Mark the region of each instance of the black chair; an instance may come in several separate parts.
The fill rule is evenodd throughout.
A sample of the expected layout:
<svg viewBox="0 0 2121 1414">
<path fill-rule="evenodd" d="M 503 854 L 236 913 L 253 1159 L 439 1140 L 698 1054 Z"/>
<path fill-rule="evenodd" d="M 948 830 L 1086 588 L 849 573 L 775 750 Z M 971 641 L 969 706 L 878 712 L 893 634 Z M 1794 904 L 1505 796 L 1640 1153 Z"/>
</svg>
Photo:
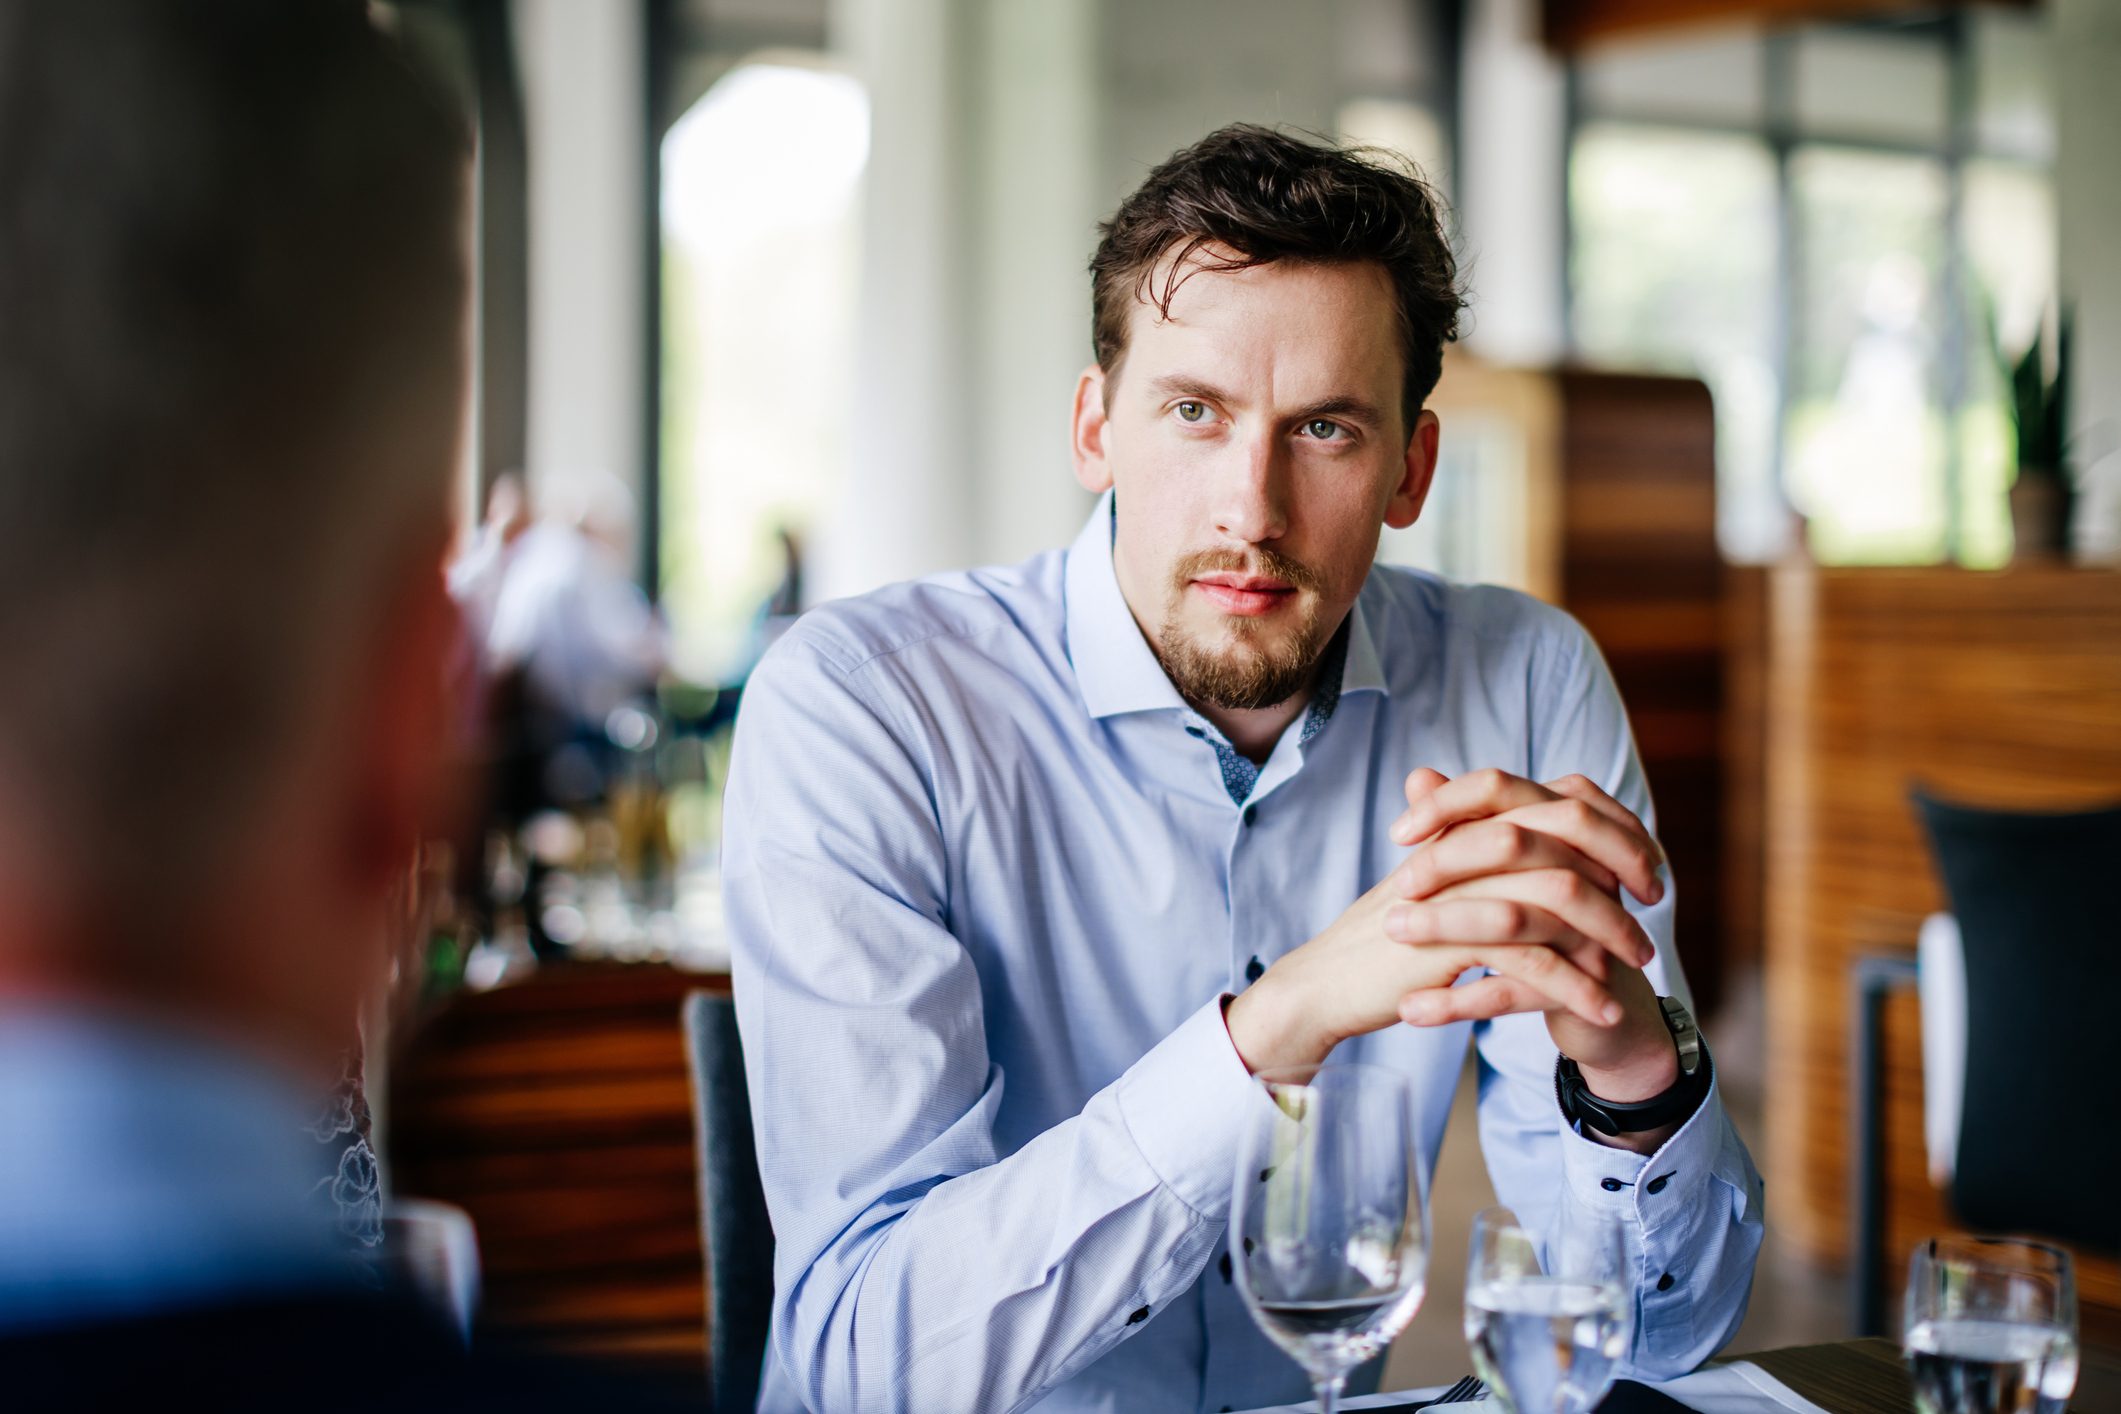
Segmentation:
<svg viewBox="0 0 2121 1414">
<path fill-rule="evenodd" d="M 2113 1174 L 2121 1168 L 2121 1132 L 2110 1121 L 2111 1007 L 2121 992 L 2121 932 L 2111 902 L 2112 878 L 2121 868 L 2121 806 L 2071 813 L 2009 813 L 1949 803 L 1917 790 L 1913 795 L 1958 927 L 1965 970 L 1966 1038 L 1963 1090 L 1949 1196 L 1958 1218 L 1977 1230 L 2037 1234 L 2103 1252 L 2121 1249 L 2121 1208 L 2112 1203 Z M 1877 1111 L 1877 1014 L 1884 991 L 1913 979 L 1914 969 L 1906 959 L 1864 958 L 1856 971 L 1858 1195 L 1857 1318 L 1870 1335 L 1882 1324 L 1880 1137 Z"/>
<path fill-rule="evenodd" d="M 749 1414 L 756 1406 L 768 1338 L 773 1290 L 774 1239 L 759 1177 L 741 1047 L 732 997 L 696 990 L 685 1001 L 683 1015 L 695 1103 L 703 1232 L 707 1256 L 709 1372 L 714 1408 L 724 1414 Z"/>
</svg>

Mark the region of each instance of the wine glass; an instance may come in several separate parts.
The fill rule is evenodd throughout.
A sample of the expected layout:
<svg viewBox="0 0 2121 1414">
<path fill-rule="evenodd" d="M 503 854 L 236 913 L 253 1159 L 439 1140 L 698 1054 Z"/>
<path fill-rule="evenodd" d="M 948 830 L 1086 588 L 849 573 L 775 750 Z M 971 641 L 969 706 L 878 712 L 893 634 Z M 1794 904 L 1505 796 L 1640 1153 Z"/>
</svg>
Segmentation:
<svg viewBox="0 0 2121 1414">
<path fill-rule="evenodd" d="M 1912 1372 L 1916 1402 L 1923 1414 L 2061 1414 L 2075 1386 L 2078 1362 L 2076 1302 L 2071 1258 L 2064 1249 L 2023 1238 L 1939 1237 L 1923 1242 L 1913 1251 L 1906 1294 L 1903 1345 Z"/>
<path fill-rule="evenodd" d="M 1235 1283 L 1248 1310 L 1263 1331 L 1306 1370 L 1317 1392 L 1321 1414 L 1331 1414 L 1350 1369 L 1380 1354 L 1415 1314 L 1424 1293 L 1427 1255 L 1426 1203 L 1415 1145 L 1412 1093 L 1403 1075 L 1376 1066 L 1342 1064 L 1260 1072 L 1256 1079 L 1265 1097 L 1249 1112 L 1234 1189 L 1229 1242 Z"/>
<path fill-rule="evenodd" d="M 1509 1209 L 1491 1208 L 1478 1214 L 1473 1227 L 1464 1315 L 1466 1335 L 1476 1371 L 1512 1414 L 1578 1414 L 1596 1407 L 1613 1382 L 1618 1363 L 1629 1348 L 1633 1326 L 1633 1260 L 1626 1226 L 1614 1216 L 1583 1208 L 1565 1207 L 1543 1267 L 1537 1241 Z"/>
</svg>

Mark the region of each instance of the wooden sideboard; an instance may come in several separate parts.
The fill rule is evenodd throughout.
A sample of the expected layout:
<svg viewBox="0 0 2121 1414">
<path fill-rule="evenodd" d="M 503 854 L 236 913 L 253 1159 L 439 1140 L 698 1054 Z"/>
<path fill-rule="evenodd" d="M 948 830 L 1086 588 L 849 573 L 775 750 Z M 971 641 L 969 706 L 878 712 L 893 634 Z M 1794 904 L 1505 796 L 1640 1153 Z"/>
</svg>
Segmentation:
<svg viewBox="0 0 2121 1414">
<path fill-rule="evenodd" d="M 2084 807 L 2121 799 L 2121 573 L 2043 564 L 1987 573 L 1948 568 L 1831 570 L 1793 564 L 1771 572 L 1768 589 L 1766 956 L 1767 1018 L 1767 1163 L 1772 1221 L 1818 1260 L 1845 1262 L 1851 1236 L 1850 964 L 1863 953 L 1912 953 L 1920 921 L 1946 903 L 1908 797 L 1915 783 L 1969 804 L 2028 809 Z M 1886 1007 L 1883 1049 L 1887 1272 L 1922 1236 L 1951 1229 L 1954 1220 L 1927 1175 L 1922 1131 L 1920 1038 L 1913 996 L 1898 996 Z M 2081 1271 L 2085 1302 L 2121 1307 L 2121 1272 L 2111 1260 L 2089 1260 Z"/>
</svg>

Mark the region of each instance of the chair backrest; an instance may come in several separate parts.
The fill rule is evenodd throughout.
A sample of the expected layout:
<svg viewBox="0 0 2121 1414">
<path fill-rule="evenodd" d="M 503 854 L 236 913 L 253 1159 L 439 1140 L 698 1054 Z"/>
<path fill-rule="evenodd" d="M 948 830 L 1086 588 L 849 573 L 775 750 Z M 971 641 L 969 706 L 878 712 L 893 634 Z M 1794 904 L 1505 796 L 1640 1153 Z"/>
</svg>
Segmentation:
<svg viewBox="0 0 2121 1414">
<path fill-rule="evenodd" d="M 2121 935 L 2112 904 L 2112 880 L 2121 863 L 2121 806 L 2085 812 L 2045 814 L 1991 811 L 1950 804 L 1917 791 L 1914 799 L 1929 836 L 1963 943 L 1967 1004 L 1965 1089 L 1951 1198 L 1962 1219 L 1982 1229 L 2039 1233 L 2109 1251 L 2121 1245 L 2121 1208 L 2112 1201 L 2114 1175 L 2121 1166 L 2121 1135 L 2110 1106 L 2113 1008 L 2121 992 Z"/>
<path fill-rule="evenodd" d="M 748 1093 L 733 998 L 697 990 L 684 1001 L 684 1026 L 691 1065 L 697 1127 L 702 1220 L 707 1257 L 709 1363 L 715 1409 L 724 1414 L 751 1414 L 756 1405 L 769 1332 L 773 1290 L 774 1241 L 757 1166 Z"/>
</svg>

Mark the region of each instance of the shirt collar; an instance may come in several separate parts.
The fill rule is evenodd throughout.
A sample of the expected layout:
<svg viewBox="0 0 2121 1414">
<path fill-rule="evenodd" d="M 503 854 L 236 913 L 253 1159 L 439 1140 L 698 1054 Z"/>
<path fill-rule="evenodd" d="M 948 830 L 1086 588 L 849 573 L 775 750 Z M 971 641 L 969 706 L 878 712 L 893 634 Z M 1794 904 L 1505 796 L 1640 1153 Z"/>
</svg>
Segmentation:
<svg viewBox="0 0 2121 1414">
<path fill-rule="evenodd" d="M 1086 708 L 1094 718 L 1161 709 L 1186 710 L 1187 704 L 1173 686 L 1140 629 L 1118 585 L 1112 554 L 1114 495 L 1108 490 L 1101 498 L 1067 555 L 1065 577 L 1067 649 Z"/>
<path fill-rule="evenodd" d="M 1105 491 L 1068 553 L 1065 574 L 1067 649 L 1086 708 L 1093 718 L 1156 710 L 1190 710 L 1164 671 L 1138 625 L 1118 585 L 1113 557 L 1115 495 Z M 1373 591 L 1368 581 L 1349 613 L 1338 697 L 1360 691 L 1390 692 L 1364 607 Z"/>
</svg>

